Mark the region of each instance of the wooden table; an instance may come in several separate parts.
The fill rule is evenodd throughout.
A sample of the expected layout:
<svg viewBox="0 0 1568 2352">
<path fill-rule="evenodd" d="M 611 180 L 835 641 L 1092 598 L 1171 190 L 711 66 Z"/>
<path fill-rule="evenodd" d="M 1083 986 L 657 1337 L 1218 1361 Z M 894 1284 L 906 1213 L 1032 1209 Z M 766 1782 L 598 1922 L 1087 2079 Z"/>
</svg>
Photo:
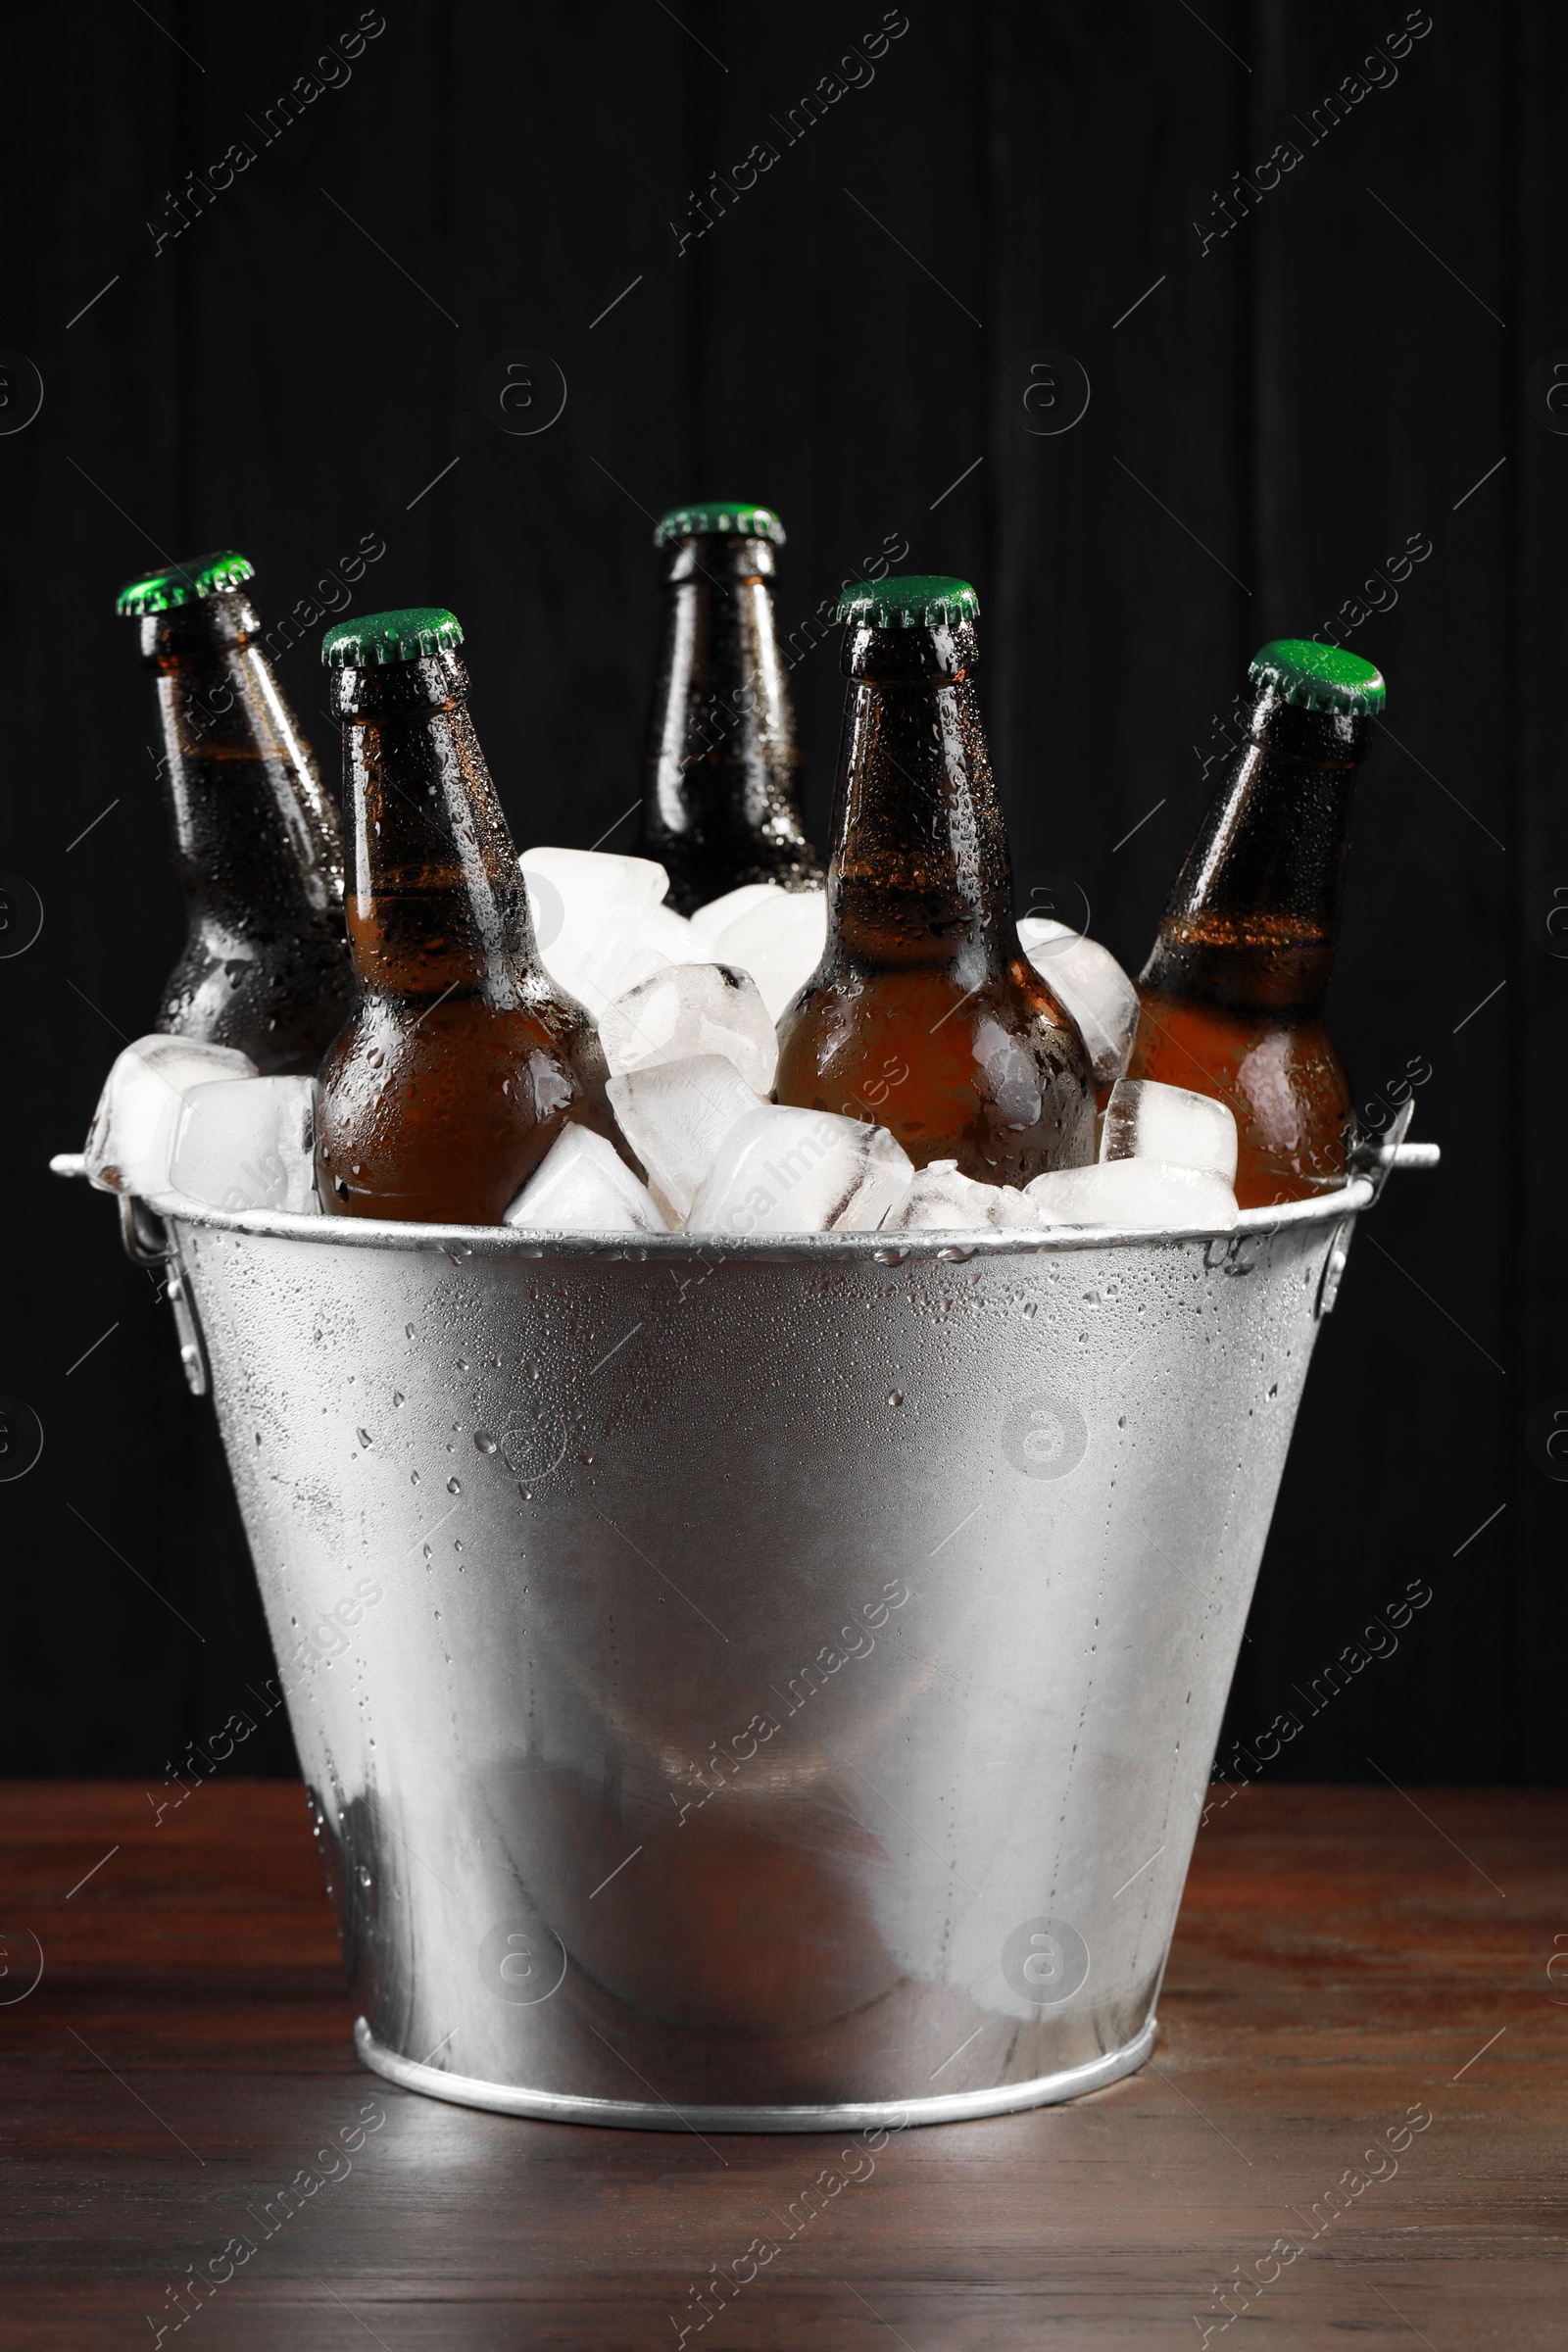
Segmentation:
<svg viewBox="0 0 1568 2352">
<path fill-rule="evenodd" d="M 1568 1793 L 1257 1786 L 1232 1798 L 1200 1834 L 1150 2064 L 1139 2076 L 1068 2107 L 898 2135 L 791 2237 L 787 2210 L 839 2153 L 837 2140 L 620 2133 L 505 2120 L 399 2093 L 356 2066 L 330 1922 L 297 1785 L 215 1782 L 158 1826 L 140 1786 L 16 1783 L 0 1787 L 6 1924 L 0 2034 L 5 2088 L 0 2345 L 76 2352 L 157 2342 L 227 2352 L 644 2347 L 786 2347 L 808 2352 L 997 2352 L 1012 2347 L 1233 2345 L 1271 2347 L 1429 2344 L 1437 2352 L 1568 2345 L 1568 2249 L 1563 2211 L 1568 1988 Z M 778 2246 L 704 2329 L 690 2286 L 760 2240 Z M 173 2292 L 216 2259 L 221 2284 Z"/>
</svg>

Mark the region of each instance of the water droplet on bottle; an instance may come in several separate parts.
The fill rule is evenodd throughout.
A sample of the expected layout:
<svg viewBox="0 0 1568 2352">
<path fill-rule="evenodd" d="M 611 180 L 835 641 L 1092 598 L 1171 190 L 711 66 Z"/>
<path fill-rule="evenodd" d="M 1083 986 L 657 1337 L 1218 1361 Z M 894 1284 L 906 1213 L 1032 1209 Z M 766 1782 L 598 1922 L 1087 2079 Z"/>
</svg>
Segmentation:
<svg viewBox="0 0 1568 2352">
<path fill-rule="evenodd" d="M 362 1887 L 368 1888 L 372 1883 L 370 1871 L 366 1865 L 362 1864 L 358 1867 L 357 1875 L 359 1883 Z"/>
<path fill-rule="evenodd" d="M 475 1433 L 473 1443 L 476 1449 L 485 1454 L 494 1454 L 498 1451 L 497 1442 L 487 1434 Z"/>
<path fill-rule="evenodd" d="M 420 1475 L 416 1469 L 411 1471 L 411 1483 L 416 1486 L 421 1484 Z"/>
<path fill-rule="evenodd" d="M 411 1340 L 415 1337 L 415 1325 L 411 1322 L 406 1324 L 405 1329 L 407 1338 Z"/>
<path fill-rule="evenodd" d="M 427 1563 L 432 1558 L 432 1548 L 429 1543 L 425 1542 L 421 1546 L 422 1555 Z"/>
<path fill-rule="evenodd" d="M 461 1493 L 461 1482 L 454 1476 L 447 1481 L 447 1492 L 456 1494 Z"/>
<path fill-rule="evenodd" d="M 457 1359 L 457 1370 L 461 1373 L 466 1373 L 469 1368 L 468 1360 L 461 1357 Z"/>
<path fill-rule="evenodd" d="M 395 1390 L 392 1394 L 392 1401 L 395 1407 L 401 1407 L 405 1401 L 404 1394 Z"/>
<path fill-rule="evenodd" d="M 889 1394 L 888 1404 L 893 1407 L 902 1406 L 904 1399 L 902 1393 L 894 1392 Z"/>
<path fill-rule="evenodd" d="M 373 1444 L 370 1434 L 362 1427 L 357 1432 L 362 1446 L 368 1447 Z"/>
</svg>

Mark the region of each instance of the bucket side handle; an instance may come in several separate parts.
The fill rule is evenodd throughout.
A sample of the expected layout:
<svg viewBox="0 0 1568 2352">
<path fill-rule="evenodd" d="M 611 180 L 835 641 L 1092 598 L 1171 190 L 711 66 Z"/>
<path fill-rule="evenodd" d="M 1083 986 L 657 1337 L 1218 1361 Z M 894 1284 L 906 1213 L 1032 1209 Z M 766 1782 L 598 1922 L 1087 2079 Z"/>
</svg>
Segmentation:
<svg viewBox="0 0 1568 2352">
<path fill-rule="evenodd" d="M 175 1234 L 170 1223 L 136 1196 L 120 1195 L 119 1205 L 122 1245 L 132 1263 L 148 1268 L 161 1267 L 165 1269 L 165 1290 L 172 1310 L 181 1360 L 188 1387 L 195 1396 L 207 1396 L 211 1387 L 208 1359 L 189 1282 Z"/>
<path fill-rule="evenodd" d="M 1413 1098 L 1402 1104 L 1385 1138 L 1360 1138 L 1348 1155 L 1351 1172 L 1367 1179 L 1373 1191 L 1368 1207 L 1375 1206 L 1394 1168 L 1429 1169 L 1441 1164 L 1441 1148 L 1435 1143 L 1413 1143 L 1406 1140 L 1414 1109 Z M 1314 1308 L 1317 1320 L 1334 1310 L 1357 1219 L 1352 1214 L 1336 1228 L 1326 1259 Z"/>
<path fill-rule="evenodd" d="M 165 1289 L 173 1314 L 182 1365 L 190 1392 L 198 1396 L 210 1394 L 210 1373 L 205 1346 L 186 1270 L 172 1227 L 140 1197 L 119 1193 L 118 1200 L 122 1247 L 132 1263 L 146 1268 L 165 1267 Z M 52 1173 L 70 1180 L 87 1176 L 84 1153 L 53 1154 L 49 1163 Z"/>
<path fill-rule="evenodd" d="M 1348 1156 L 1350 1170 L 1371 1182 L 1374 1206 L 1395 1167 L 1427 1170 L 1441 1164 L 1441 1148 L 1435 1143 L 1413 1143 L 1406 1141 L 1414 1110 L 1413 1097 L 1403 1102 L 1386 1133 L 1380 1137 L 1362 1136 L 1355 1141 Z"/>
</svg>

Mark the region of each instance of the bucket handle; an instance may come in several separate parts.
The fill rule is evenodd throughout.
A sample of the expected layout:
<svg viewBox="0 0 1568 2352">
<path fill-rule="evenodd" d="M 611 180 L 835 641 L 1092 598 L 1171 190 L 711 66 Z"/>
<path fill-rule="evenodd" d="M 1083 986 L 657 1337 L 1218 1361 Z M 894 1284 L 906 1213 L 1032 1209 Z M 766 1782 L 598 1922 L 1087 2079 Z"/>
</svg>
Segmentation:
<svg viewBox="0 0 1568 2352">
<path fill-rule="evenodd" d="M 1348 1158 L 1351 1169 L 1371 1183 L 1374 1205 L 1395 1167 L 1413 1169 L 1437 1167 L 1441 1158 L 1440 1147 L 1434 1143 L 1408 1143 L 1406 1139 L 1415 1107 L 1412 1096 L 1400 1106 L 1391 1126 L 1381 1138 L 1362 1136 L 1353 1143 Z"/>
<path fill-rule="evenodd" d="M 1436 1143 L 1410 1143 L 1405 1140 L 1414 1112 L 1413 1097 L 1401 1105 L 1385 1138 L 1359 1138 L 1348 1154 L 1350 1168 L 1369 1182 L 1373 1197 L 1367 1207 L 1375 1206 L 1394 1168 L 1432 1168 L 1439 1164 L 1442 1152 Z M 1353 1214 L 1336 1227 L 1326 1258 L 1315 1304 L 1316 1320 L 1334 1311 L 1355 1227 Z"/>
<path fill-rule="evenodd" d="M 122 1193 L 118 1197 L 122 1247 L 132 1263 L 149 1269 L 162 1266 L 165 1270 L 165 1290 L 173 1313 L 181 1361 L 189 1390 L 197 1396 L 209 1395 L 211 1383 L 206 1350 L 185 1267 L 172 1227 L 142 1199 Z"/>
</svg>

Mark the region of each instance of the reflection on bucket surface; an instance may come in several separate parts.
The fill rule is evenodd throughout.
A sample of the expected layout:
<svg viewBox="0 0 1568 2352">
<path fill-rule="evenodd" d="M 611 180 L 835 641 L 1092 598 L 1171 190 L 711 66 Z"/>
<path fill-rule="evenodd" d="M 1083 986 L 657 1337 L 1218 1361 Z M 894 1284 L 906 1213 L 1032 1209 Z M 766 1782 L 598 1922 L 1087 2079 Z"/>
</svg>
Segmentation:
<svg viewBox="0 0 1568 2352">
<path fill-rule="evenodd" d="M 314 1800 L 369 2064 L 411 2086 L 501 2110 L 658 2128 L 799 2129 L 1005 2111 L 1097 2086 L 1141 2062 L 1244 1620 L 1315 1330 L 1367 1180 L 1250 1221 L 1222 1241 L 1167 1235 L 831 1236 L 737 1244 L 721 1257 L 676 1233 L 613 1247 L 512 1233 L 183 1211 L 173 1221 Z M 365 1577 L 380 1592 L 340 1646 L 307 1638 Z"/>
</svg>

